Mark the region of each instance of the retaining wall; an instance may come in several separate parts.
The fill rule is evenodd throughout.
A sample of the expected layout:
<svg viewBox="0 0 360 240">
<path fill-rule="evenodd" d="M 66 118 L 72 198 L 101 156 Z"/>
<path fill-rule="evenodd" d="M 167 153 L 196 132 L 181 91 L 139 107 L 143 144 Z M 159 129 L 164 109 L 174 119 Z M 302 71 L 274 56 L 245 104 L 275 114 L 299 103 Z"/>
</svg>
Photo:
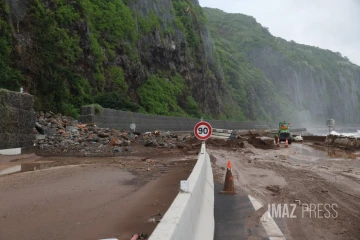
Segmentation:
<svg viewBox="0 0 360 240">
<path fill-rule="evenodd" d="M 29 147 L 33 145 L 33 140 L 35 139 L 35 135 L 32 133 L 35 123 L 35 113 L 33 109 L 34 100 L 33 96 L 28 94 L 24 94 L 17 92 L 8 91 L 4 89 L 0 89 L 0 149 L 20 148 L 25 147 Z"/>
<path fill-rule="evenodd" d="M 201 150 L 196 164 L 188 179 L 189 187 L 189 192 L 179 192 L 179 193 L 166 213 L 148 240 L 195 240 L 214 239 L 214 232 L 215 228 L 214 219 L 214 184 L 210 158 L 206 151 L 205 144 L 202 144 Z"/>
<path fill-rule="evenodd" d="M 136 131 L 144 132 L 156 130 L 171 131 L 192 131 L 199 119 L 191 118 L 176 117 L 152 115 L 116 110 L 104 108 L 99 112 L 97 114 L 93 106 L 87 106 L 82 108 L 82 114 L 79 119 L 80 122 L 85 123 L 94 123 L 99 127 L 115 129 L 124 129 L 129 130 L 131 122 L 136 124 Z M 241 122 L 218 120 L 205 120 L 211 124 L 213 128 L 230 129 L 251 129 L 268 128 L 268 126 L 253 122 Z"/>
</svg>

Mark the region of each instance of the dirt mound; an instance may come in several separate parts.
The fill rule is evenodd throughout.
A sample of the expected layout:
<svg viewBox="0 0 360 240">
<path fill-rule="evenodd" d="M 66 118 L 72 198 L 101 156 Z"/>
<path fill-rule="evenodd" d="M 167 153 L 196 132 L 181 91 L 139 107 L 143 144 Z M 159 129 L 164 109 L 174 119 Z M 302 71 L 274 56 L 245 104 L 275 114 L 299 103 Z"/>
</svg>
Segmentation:
<svg viewBox="0 0 360 240">
<path fill-rule="evenodd" d="M 254 135 L 251 135 L 248 139 L 248 143 L 252 145 L 256 148 L 265 149 L 274 149 L 275 147 L 274 143 L 274 139 L 266 137 L 262 137 Z"/>
</svg>

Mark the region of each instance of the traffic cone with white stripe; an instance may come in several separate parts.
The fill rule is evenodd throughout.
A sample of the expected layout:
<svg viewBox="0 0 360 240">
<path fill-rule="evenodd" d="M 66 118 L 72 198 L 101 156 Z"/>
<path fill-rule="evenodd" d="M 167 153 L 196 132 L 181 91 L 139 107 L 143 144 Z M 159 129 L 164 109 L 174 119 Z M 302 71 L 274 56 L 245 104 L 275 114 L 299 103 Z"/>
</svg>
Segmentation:
<svg viewBox="0 0 360 240">
<path fill-rule="evenodd" d="M 288 139 L 286 137 L 285 147 L 287 148 L 289 146 L 288 143 Z"/>
<path fill-rule="evenodd" d="M 229 159 L 227 166 L 227 170 L 225 178 L 225 181 L 223 191 L 219 192 L 222 194 L 235 194 L 234 182 L 232 173 L 231 168 L 232 170 L 232 165 Z"/>
</svg>

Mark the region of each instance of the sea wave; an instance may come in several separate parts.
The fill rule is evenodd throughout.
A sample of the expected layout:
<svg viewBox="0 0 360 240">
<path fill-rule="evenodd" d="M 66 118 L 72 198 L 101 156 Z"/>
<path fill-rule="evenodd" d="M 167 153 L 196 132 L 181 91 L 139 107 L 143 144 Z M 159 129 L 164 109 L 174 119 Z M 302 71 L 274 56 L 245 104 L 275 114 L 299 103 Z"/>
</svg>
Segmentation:
<svg viewBox="0 0 360 240">
<path fill-rule="evenodd" d="M 360 130 L 357 130 L 357 132 L 347 133 L 341 133 L 334 131 L 331 132 L 332 135 L 347 136 L 351 137 L 355 137 L 360 138 Z"/>
</svg>

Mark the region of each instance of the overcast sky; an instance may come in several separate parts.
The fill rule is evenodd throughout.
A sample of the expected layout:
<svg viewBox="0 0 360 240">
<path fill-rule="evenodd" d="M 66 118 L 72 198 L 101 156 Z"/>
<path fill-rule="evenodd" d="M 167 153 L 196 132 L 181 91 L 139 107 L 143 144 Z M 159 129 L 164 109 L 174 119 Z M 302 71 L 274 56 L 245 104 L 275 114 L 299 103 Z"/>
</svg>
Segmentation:
<svg viewBox="0 0 360 240">
<path fill-rule="evenodd" d="M 241 13 L 255 17 L 257 21 L 262 25 L 269 28 L 272 35 L 300 43 L 319 47 L 342 53 L 343 56 L 347 56 L 353 63 L 360 65 L 360 0 L 199 0 L 201 6 L 206 7 L 218 8 L 230 13 Z"/>
</svg>

